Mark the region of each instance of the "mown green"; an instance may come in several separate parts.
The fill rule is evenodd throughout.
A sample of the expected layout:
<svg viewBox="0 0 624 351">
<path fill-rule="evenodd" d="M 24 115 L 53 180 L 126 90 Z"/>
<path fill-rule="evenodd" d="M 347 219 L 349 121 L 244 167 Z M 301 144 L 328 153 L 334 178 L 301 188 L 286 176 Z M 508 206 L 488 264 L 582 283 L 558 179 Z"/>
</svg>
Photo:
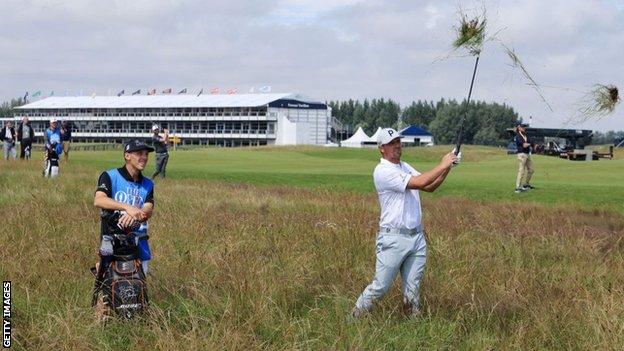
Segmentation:
<svg viewBox="0 0 624 351">
<path fill-rule="evenodd" d="M 535 173 L 532 183 L 538 190 L 521 194 L 514 194 L 517 166 L 516 155 L 507 155 L 504 149 L 473 146 L 464 146 L 462 164 L 453 170 L 443 187 L 438 190 L 435 196 L 457 196 L 480 201 L 508 201 L 574 205 L 584 208 L 608 208 L 623 211 L 622 201 L 624 194 L 624 155 L 617 153 L 615 159 L 590 162 L 578 162 L 547 156 L 533 155 Z M 359 149 L 294 147 L 290 148 L 248 148 L 234 149 L 212 148 L 171 152 L 167 175 L 172 179 L 201 179 L 261 185 L 282 185 L 316 189 L 369 193 L 374 191 L 372 172 L 379 159 L 378 149 Z M 403 159 L 422 172 L 431 169 L 451 147 L 440 146 L 431 148 L 404 148 Z M 105 169 L 120 165 L 120 150 L 95 153 L 89 152 L 77 153 L 71 157 L 77 163 L 89 165 L 96 169 Z M 151 174 L 154 167 L 151 160 L 146 173 Z"/>
</svg>

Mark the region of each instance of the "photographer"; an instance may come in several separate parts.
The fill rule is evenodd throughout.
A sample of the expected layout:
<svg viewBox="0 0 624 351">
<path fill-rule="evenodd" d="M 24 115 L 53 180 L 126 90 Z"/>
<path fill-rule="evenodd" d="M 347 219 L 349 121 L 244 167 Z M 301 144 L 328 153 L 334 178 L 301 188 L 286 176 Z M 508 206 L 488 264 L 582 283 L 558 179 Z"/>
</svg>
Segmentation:
<svg viewBox="0 0 624 351">
<path fill-rule="evenodd" d="M 160 127 L 157 125 L 153 125 L 152 128 L 153 135 L 152 140 L 153 145 L 156 152 L 156 159 L 155 172 L 152 174 L 151 179 L 155 179 L 158 174 L 162 174 L 162 178 L 166 178 L 166 169 L 168 161 L 169 156 L 167 148 L 168 141 L 169 139 L 168 134 L 168 130 L 165 128 L 163 131 L 163 136 L 159 136 Z"/>
</svg>

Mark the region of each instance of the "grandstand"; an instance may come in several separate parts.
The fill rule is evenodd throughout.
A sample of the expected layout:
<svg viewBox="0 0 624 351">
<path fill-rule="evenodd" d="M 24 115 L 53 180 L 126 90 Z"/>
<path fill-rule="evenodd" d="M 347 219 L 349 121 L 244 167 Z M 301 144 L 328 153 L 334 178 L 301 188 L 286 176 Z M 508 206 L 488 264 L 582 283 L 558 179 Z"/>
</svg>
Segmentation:
<svg viewBox="0 0 624 351">
<path fill-rule="evenodd" d="M 36 133 L 36 137 L 41 137 L 51 118 L 69 121 L 72 126 L 73 141 L 84 142 L 114 142 L 119 143 L 131 138 L 147 138 L 151 136 L 150 129 L 153 123 L 169 129 L 170 133 L 181 138 L 181 144 L 229 146 L 274 145 L 325 145 L 331 133 L 332 118 L 331 108 L 322 102 L 312 100 L 297 94 L 234 94 L 230 95 L 163 95 L 48 97 L 16 108 L 15 120 L 28 117 Z"/>
</svg>

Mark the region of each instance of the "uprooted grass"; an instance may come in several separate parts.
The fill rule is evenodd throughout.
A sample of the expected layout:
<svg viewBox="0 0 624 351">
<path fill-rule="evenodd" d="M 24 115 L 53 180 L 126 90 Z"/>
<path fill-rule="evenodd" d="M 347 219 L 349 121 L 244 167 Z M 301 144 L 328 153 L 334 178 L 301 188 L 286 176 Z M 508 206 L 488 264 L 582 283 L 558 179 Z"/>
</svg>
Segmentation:
<svg viewBox="0 0 624 351">
<path fill-rule="evenodd" d="M 507 55 L 511 61 L 511 66 L 520 70 L 524 77 L 528 80 L 529 84 L 536 92 L 544 104 L 548 107 L 551 112 L 554 112 L 550 104 L 546 99 L 543 94 L 541 90 L 541 86 L 536 82 L 532 76 L 528 71 L 513 48 L 510 48 L 502 43 L 502 45 Z"/>
<path fill-rule="evenodd" d="M 426 199 L 423 205 L 429 244 L 428 266 L 422 292 L 424 315 L 420 321 L 405 321 L 400 314 L 400 290 L 395 286 L 370 319 L 348 325 L 344 319 L 359 293 L 372 278 L 374 267 L 374 231 L 379 216 L 376 195 L 230 184 L 198 180 L 168 180 L 156 184 L 156 213 L 151 223 L 151 242 L 155 256 L 150 273 L 151 313 L 143 319 L 112 322 L 102 327 L 95 322 L 89 304 L 92 279 L 87 269 L 94 262 L 98 233 L 97 211 L 91 206 L 96 171 L 76 165 L 60 179 L 49 182 L 21 171 L 4 172 L 0 181 L 15 183 L 10 196 L 17 202 L 0 202 L 3 229 L 0 239 L 0 276 L 13 282 L 14 337 L 17 349 L 84 349 L 146 350 L 157 349 L 519 349 L 621 349 L 624 345 L 624 217 L 611 211 L 502 202 L 486 203 L 448 197 Z"/>
<path fill-rule="evenodd" d="M 485 40 L 487 19 L 484 9 L 482 12 L 471 17 L 461 9 L 459 11 L 459 25 L 455 28 L 456 34 L 456 38 L 453 42 L 452 45 L 455 50 L 465 49 L 471 56 L 478 56 L 481 52 Z"/>
<path fill-rule="evenodd" d="M 598 118 L 606 116 L 612 113 L 620 100 L 618 88 L 614 85 L 596 84 L 592 90 L 584 96 L 585 102 L 583 102 L 578 111 L 581 115 L 582 120 L 588 120 L 594 118 Z"/>
</svg>

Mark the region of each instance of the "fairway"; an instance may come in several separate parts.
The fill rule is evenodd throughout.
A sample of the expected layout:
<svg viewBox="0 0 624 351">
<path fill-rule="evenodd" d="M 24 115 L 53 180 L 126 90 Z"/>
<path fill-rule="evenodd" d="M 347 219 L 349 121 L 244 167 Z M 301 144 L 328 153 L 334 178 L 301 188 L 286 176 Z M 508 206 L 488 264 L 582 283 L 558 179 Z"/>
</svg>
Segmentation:
<svg viewBox="0 0 624 351">
<path fill-rule="evenodd" d="M 534 155 L 536 191 L 513 194 L 517 159 L 498 148 L 464 146 L 462 164 L 452 170 L 446 183 L 435 194 L 423 194 L 424 221 L 429 243 L 428 260 L 422 292 L 424 314 L 420 320 L 405 320 L 400 310 L 401 296 L 397 282 L 369 319 L 346 324 L 345 317 L 374 272 L 375 233 L 379 211 L 371 173 L 379 158 L 377 149 L 293 148 L 190 149 L 171 152 L 167 180 L 156 179 L 155 215 L 150 222 L 150 238 L 154 254 L 148 279 L 151 304 L 149 316 L 131 321 L 114 320 L 103 326 L 96 322 L 89 304 L 92 281 L 88 268 L 95 262 L 99 231 L 98 212 L 93 206 L 93 194 L 100 171 L 122 165 L 121 151 L 72 152 L 70 164 L 61 163 L 61 179 L 42 179 L 40 161 L 0 163 L 0 214 L 5 221 L 0 236 L 0 276 L 13 282 L 13 335 L 15 350 L 80 350 L 337 349 L 618 349 L 624 348 L 624 183 L 622 179 L 624 156 L 620 151 L 614 160 L 576 162 Z M 422 171 L 432 168 L 450 147 L 404 149 L 403 159 Z M 145 173 L 153 172 L 152 158 Z"/>
<path fill-rule="evenodd" d="M 624 153 L 616 154 L 616 159 L 591 162 L 575 162 L 547 156 L 533 156 L 536 169 L 532 182 L 538 187 L 538 191 L 520 194 L 514 193 L 517 162 L 516 155 L 507 155 L 504 149 L 464 145 L 462 166 L 455 169 L 443 187 L 435 195 L 461 197 L 473 200 L 498 201 L 516 201 L 579 206 L 587 209 L 602 208 L 623 211 L 624 182 L 622 172 L 624 168 Z M 285 148 L 251 148 L 229 149 L 218 148 L 196 149 L 172 153 L 169 163 L 168 174 L 171 179 L 198 179 L 271 186 L 276 185 L 361 193 L 373 193 L 372 170 L 379 161 L 379 153 L 376 148 L 360 149 L 297 147 Z M 431 169 L 452 146 L 438 146 L 431 148 L 406 148 L 403 152 L 403 160 L 413 165 L 417 170 L 424 171 Z M 111 152 L 98 152 L 95 158 L 93 153 L 77 153 L 71 157 L 77 163 L 91 166 L 99 170 L 119 166 L 119 151 Z M 148 173 L 153 172 L 153 159 L 148 166 Z"/>
</svg>

